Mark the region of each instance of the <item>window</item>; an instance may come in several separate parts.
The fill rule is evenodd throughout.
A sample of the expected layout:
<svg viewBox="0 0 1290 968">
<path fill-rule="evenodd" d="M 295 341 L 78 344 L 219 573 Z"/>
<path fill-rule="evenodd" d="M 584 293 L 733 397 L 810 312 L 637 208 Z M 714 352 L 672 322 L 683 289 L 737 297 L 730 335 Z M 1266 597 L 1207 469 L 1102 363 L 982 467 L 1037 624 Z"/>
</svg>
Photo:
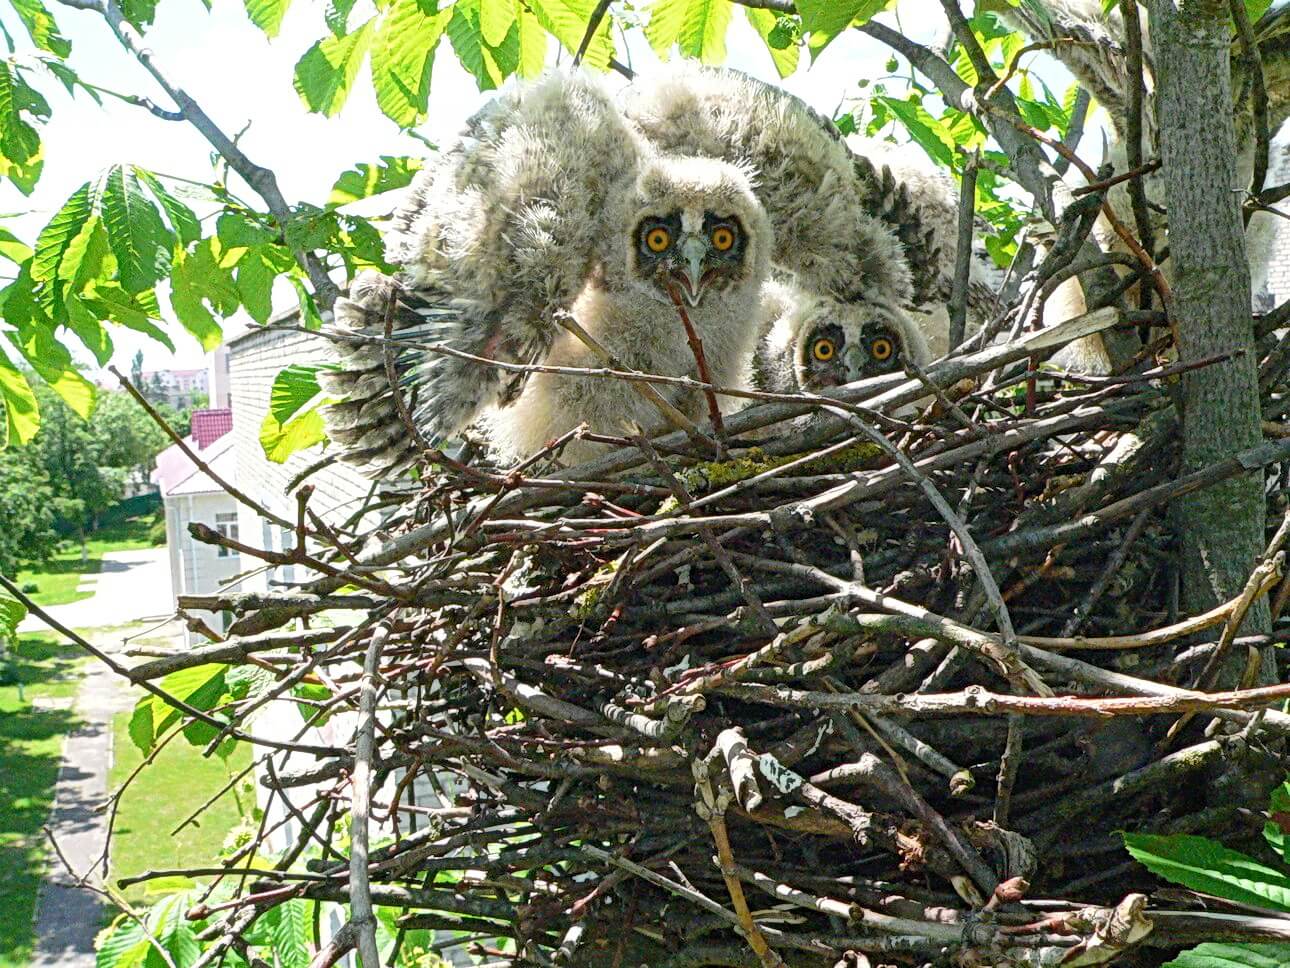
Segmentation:
<svg viewBox="0 0 1290 968">
<path fill-rule="evenodd" d="M 235 541 L 239 539 L 238 516 L 236 512 L 223 512 L 215 514 L 215 530 L 224 538 Z M 222 545 L 217 548 L 217 556 L 221 558 L 232 557 L 238 553 L 234 550 Z"/>
</svg>

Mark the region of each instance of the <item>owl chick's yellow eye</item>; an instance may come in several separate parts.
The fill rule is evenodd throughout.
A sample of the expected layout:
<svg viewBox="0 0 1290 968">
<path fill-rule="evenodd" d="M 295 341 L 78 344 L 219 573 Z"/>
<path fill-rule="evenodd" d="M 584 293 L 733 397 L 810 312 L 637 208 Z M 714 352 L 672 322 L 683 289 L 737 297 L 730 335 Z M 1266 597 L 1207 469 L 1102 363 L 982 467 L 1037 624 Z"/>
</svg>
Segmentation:
<svg viewBox="0 0 1290 968">
<path fill-rule="evenodd" d="M 671 240 L 671 236 L 667 229 L 660 227 L 655 227 L 646 232 L 645 241 L 646 246 L 651 252 L 658 253 L 662 252 L 669 247 Z"/>
<path fill-rule="evenodd" d="M 825 338 L 820 338 L 815 341 L 812 347 L 812 353 L 816 360 L 823 362 L 827 362 L 834 357 L 836 350 L 835 344 L 831 339 Z"/>
<path fill-rule="evenodd" d="M 881 338 L 874 339 L 870 346 L 870 354 L 876 360 L 882 362 L 890 359 L 894 352 L 895 348 L 893 342 L 888 338 Z"/>
<path fill-rule="evenodd" d="M 724 226 L 719 226 L 711 233 L 711 241 L 714 248 L 720 252 L 725 252 L 730 250 L 733 246 L 735 242 L 735 236 L 734 232 L 731 228 Z"/>
</svg>

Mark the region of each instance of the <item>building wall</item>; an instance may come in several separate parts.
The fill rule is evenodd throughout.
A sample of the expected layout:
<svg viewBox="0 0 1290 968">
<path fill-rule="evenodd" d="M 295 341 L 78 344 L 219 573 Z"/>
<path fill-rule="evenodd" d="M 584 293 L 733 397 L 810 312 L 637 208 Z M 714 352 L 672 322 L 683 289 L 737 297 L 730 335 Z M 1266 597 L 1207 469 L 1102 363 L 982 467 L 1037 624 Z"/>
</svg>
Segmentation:
<svg viewBox="0 0 1290 968">
<path fill-rule="evenodd" d="M 292 455 L 284 465 L 271 462 L 264 455 L 258 435 L 267 411 L 273 379 L 287 364 L 322 362 L 333 360 L 330 343 L 317 336 L 269 327 L 252 331 L 229 344 L 229 390 L 239 486 L 269 510 L 291 522 L 297 515 L 295 492 L 287 494 L 287 486 L 297 475 L 326 456 L 322 444 Z M 326 520 L 344 521 L 365 501 L 372 484 L 349 467 L 336 463 L 312 474 L 306 482 L 315 486 L 309 507 Z M 290 549 L 294 533 L 262 519 L 254 510 L 239 507 L 241 532 L 244 541 L 275 552 Z M 237 587 L 244 591 L 263 590 L 277 582 L 299 581 L 308 578 L 294 568 L 277 568 L 249 577 Z M 247 561 L 248 570 L 256 563 Z"/>
<path fill-rule="evenodd" d="M 167 541 L 174 595 L 214 594 L 222 590 L 226 581 L 238 573 L 243 567 L 238 553 L 220 554 L 221 548 L 196 541 L 189 533 L 188 524 L 198 522 L 218 530 L 220 524 L 228 524 L 228 517 L 236 520 L 237 502 L 222 492 L 180 494 L 164 498 Z M 226 627 L 220 614 L 195 609 L 191 614 L 199 617 L 216 631 L 224 631 Z M 185 641 L 190 646 L 204 642 L 205 638 L 185 630 Z"/>
</svg>

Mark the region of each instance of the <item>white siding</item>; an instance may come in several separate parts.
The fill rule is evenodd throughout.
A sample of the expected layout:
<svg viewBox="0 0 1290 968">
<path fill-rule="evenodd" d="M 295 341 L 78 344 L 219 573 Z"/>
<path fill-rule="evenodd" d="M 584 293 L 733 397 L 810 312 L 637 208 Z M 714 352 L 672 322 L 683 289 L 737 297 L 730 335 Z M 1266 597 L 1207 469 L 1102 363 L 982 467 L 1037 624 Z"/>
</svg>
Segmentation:
<svg viewBox="0 0 1290 968">
<path fill-rule="evenodd" d="M 236 502 L 226 494 L 220 493 L 182 494 L 164 498 L 168 546 L 174 595 L 214 594 L 222 590 L 225 583 L 242 569 L 241 557 L 235 553 L 221 557 L 219 547 L 196 541 L 189 533 L 188 525 L 194 521 L 216 529 L 217 515 L 236 513 Z M 225 631 L 220 615 L 205 611 L 192 611 L 193 615 L 199 617 L 217 632 Z M 204 642 L 205 638 L 185 630 L 185 641 L 190 646 Z"/>
</svg>

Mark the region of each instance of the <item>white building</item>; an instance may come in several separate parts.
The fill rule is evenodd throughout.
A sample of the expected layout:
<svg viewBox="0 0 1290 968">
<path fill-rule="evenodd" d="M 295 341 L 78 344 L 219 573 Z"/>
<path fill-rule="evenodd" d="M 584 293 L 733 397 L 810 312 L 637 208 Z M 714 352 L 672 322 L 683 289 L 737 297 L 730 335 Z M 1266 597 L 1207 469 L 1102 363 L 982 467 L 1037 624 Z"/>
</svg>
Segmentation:
<svg viewBox="0 0 1290 968">
<path fill-rule="evenodd" d="M 197 541 L 189 532 L 189 523 L 202 523 L 229 538 L 240 539 L 238 504 L 175 444 L 159 454 L 152 479 L 158 486 L 164 505 L 172 589 L 175 596 L 218 593 L 242 568 L 240 555 L 234 550 Z M 234 422 L 229 409 L 196 411 L 193 415 L 191 432 L 185 443 L 218 477 L 231 481 L 235 478 L 237 464 L 231 431 Z M 192 611 L 218 633 L 226 631 L 231 620 L 229 615 Z M 187 629 L 184 637 L 190 646 L 207 640 Z"/>
<path fill-rule="evenodd" d="M 151 399 L 163 401 L 178 410 L 183 410 L 208 397 L 209 385 L 208 369 L 204 368 L 196 369 L 145 371 L 141 373 L 141 391 Z"/>
</svg>

